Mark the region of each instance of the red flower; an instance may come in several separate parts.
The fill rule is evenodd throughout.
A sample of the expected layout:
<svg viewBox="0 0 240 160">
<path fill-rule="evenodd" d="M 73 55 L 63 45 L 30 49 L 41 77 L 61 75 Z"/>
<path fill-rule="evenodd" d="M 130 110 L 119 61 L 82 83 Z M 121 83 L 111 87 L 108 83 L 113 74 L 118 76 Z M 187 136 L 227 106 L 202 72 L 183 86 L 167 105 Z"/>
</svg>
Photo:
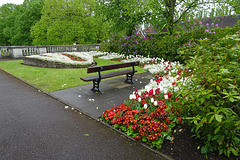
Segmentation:
<svg viewBox="0 0 240 160">
<path fill-rule="evenodd" d="M 177 117 L 178 124 L 179 124 L 183 123 L 182 118 L 183 117 L 179 117 L 178 119 Z"/>
<path fill-rule="evenodd" d="M 159 83 L 164 79 L 161 77 L 155 80 L 158 84 Z"/>
<path fill-rule="evenodd" d="M 138 114 L 139 112 L 139 110 L 138 109 L 134 109 L 133 111 L 132 109 L 133 114 Z"/>
<path fill-rule="evenodd" d="M 172 123 L 171 122 L 169 118 L 166 118 L 166 122 L 168 123 Z"/>
</svg>

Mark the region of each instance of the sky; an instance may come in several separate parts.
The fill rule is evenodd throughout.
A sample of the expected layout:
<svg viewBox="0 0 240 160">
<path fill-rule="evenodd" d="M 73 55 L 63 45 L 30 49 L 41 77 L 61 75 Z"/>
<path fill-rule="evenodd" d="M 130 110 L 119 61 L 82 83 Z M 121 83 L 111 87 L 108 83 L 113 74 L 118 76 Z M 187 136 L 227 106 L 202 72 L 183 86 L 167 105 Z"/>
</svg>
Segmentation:
<svg viewBox="0 0 240 160">
<path fill-rule="evenodd" d="M 4 5 L 2 4 L 11 3 L 18 4 L 22 4 L 24 0 L 0 0 L 0 6 Z"/>
</svg>

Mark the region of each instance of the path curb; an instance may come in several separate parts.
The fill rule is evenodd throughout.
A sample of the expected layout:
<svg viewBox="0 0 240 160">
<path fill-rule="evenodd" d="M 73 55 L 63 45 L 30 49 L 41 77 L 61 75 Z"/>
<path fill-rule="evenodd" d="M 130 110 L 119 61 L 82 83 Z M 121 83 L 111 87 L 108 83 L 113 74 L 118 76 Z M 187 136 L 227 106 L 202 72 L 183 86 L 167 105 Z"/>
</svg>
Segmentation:
<svg viewBox="0 0 240 160">
<path fill-rule="evenodd" d="M 99 122 L 109 128 L 113 130 L 121 135 L 122 135 L 130 139 L 135 143 L 137 143 L 151 151 L 160 156 L 164 159 L 169 160 L 173 160 L 172 158 L 167 155 L 164 154 L 156 150 L 151 148 L 147 145 L 139 141 L 137 141 L 133 138 L 124 133 L 108 124 L 102 121 L 101 120 L 94 117 L 80 109 L 73 108 L 73 111 L 79 112 L 79 113 L 83 114 L 91 119 L 95 120 L 95 121 Z M 0 68 L 0 72 L 1 71 L 6 74 L 20 81 L 37 90 L 37 91 L 42 93 L 54 99 L 59 102 L 63 103 L 64 104 L 67 106 L 71 107 L 72 106 L 68 103 L 48 93 L 44 91 L 37 87 L 36 87 L 29 83 L 21 79 L 6 71 Z"/>
</svg>

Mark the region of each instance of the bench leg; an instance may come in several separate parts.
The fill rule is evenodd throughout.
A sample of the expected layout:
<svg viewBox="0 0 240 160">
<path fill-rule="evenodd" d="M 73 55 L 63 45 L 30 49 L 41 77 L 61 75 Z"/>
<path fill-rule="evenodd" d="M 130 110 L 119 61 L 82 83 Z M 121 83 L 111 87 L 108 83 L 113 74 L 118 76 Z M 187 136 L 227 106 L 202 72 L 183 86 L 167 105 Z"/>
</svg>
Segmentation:
<svg viewBox="0 0 240 160">
<path fill-rule="evenodd" d="M 128 82 L 130 79 L 130 83 L 134 84 L 133 79 L 133 75 L 135 74 L 126 74 L 127 78 L 125 81 L 126 82 Z"/>
<path fill-rule="evenodd" d="M 99 88 L 100 81 L 93 81 L 93 88 L 90 90 L 94 91 L 101 92 Z M 95 90 L 95 88 L 96 88 L 96 89 Z"/>
</svg>

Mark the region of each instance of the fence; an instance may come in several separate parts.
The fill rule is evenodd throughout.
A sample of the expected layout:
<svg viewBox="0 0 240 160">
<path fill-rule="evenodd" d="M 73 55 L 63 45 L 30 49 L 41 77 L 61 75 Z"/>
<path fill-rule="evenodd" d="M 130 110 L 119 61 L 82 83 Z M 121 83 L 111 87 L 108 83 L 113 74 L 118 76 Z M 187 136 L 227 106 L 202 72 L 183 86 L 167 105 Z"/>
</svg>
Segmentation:
<svg viewBox="0 0 240 160">
<path fill-rule="evenodd" d="M 86 45 L 60 45 L 42 46 L 0 46 L 0 59 L 3 58 L 21 58 L 25 56 L 43 54 L 43 53 L 47 53 L 66 52 L 83 52 L 94 51 L 99 50 L 100 46 L 100 44 L 88 44 Z"/>
</svg>

